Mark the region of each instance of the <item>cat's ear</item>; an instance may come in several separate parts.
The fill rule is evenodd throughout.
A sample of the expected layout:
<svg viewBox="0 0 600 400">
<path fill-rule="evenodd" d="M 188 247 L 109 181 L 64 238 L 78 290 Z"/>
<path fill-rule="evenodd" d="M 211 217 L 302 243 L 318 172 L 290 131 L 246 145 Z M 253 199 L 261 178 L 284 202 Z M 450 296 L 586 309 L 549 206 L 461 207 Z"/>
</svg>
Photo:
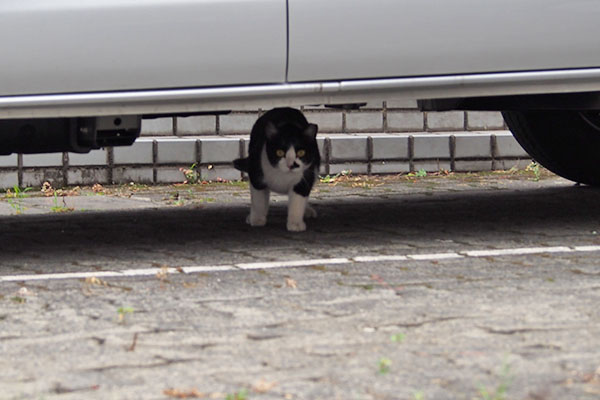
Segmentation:
<svg viewBox="0 0 600 400">
<path fill-rule="evenodd" d="M 270 121 L 269 120 L 266 124 L 265 129 L 265 134 L 268 139 L 272 139 L 277 133 L 277 129 L 275 125 Z"/>
<path fill-rule="evenodd" d="M 311 138 L 315 138 L 318 130 L 318 125 L 310 123 L 309 123 L 307 127 L 304 132 L 305 134 Z"/>
</svg>

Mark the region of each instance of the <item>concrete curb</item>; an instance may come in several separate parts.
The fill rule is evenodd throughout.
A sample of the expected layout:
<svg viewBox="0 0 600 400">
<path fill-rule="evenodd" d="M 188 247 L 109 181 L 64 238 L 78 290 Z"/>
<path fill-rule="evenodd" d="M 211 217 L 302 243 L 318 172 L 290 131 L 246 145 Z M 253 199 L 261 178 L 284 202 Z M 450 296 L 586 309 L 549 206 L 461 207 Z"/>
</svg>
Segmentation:
<svg viewBox="0 0 600 400">
<path fill-rule="evenodd" d="M 133 146 L 96 150 L 86 154 L 62 153 L 27 155 L 15 155 L 0 157 L 0 188 L 6 188 L 18 185 L 22 187 L 39 186 L 46 180 L 56 185 L 84 185 L 116 183 L 172 183 L 183 182 L 185 178 L 181 169 L 189 168 L 193 165 L 201 180 L 236 180 L 242 178 L 242 174 L 231 166 L 232 160 L 247 155 L 248 136 L 201 136 L 197 137 L 144 137 L 137 140 Z M 531 162 L 530 157 L 519 145 L 509 131 L 487 131 L 483 132 L 406 133 L 356 134 L 325 134 L 318 139 L 323 162 L 321 174 L 333 174 L 349 170 L 355 173 L 378 174 L 401 173 L 419 171 L 436 172 L 440 170 L 470 172 L 508 169 L 512 167 L 523 168 Z"/>
</svg>

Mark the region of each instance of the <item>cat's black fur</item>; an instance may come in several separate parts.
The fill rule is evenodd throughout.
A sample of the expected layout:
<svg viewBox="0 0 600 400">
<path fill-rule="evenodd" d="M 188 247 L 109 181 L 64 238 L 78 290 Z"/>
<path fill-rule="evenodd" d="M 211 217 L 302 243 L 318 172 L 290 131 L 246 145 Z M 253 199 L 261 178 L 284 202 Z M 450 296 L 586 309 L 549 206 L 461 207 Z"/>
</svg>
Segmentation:
<svg viewBox="0 0 600 400">
<path fill-rule="evenodd" d="M 314 124 L 310 124 L 299 110 L 291 108 L 275 108 L 262 115 L 253 126 L 250 138 L 249 157 L 235 160 L 234 165 L 236 169 L 248 173 L 252 187 L 261 190 L 266 188 L 263 171 L 261 165 L 261 156 L 263 148 L 266 143 L 266 151 L 269 162 L 275 167 L 280 158 L 275 153 L 279 149 L 286 151 L 292 146 L 297 150 L 301 149 L 305 151 L 305 155 L 299 158 L 308 166 L 303 173 L 303 178 L 293 188 L 294 192 L 303 196 L 308 196 L 314 184 L 320 163 L 320 157 L 316 137 L 318 127 Z"/>
</svg>

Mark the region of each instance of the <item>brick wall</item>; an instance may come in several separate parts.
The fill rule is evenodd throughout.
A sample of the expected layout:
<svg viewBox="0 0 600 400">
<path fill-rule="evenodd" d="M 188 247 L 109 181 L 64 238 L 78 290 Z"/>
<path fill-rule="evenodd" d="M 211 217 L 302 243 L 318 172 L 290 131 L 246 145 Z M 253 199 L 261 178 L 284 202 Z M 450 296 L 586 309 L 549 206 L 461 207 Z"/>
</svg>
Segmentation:
<svg viewBox="0 0 600 400">
<path fill-rule="evenodd" d="M 500 130 L 507 129 L 499 112 L 464 112 L 460 111 L 442 112 L 421 112 L 417 109 L 415 101 L 390 101 L 379 103 L 369 103 L 357 111 L 343 111 L 321 107 L 304 107 L 303 111 L 309 121 L 318 124 L 320 133 L 392 133 L 415 132 L 443 132 Z M 212 115 L 144 120 L 142 126 L 142 136 L 170 136 L 231 135 L 249 134 L 252 125 L 261 114 L 261 110 L 234 110 L 229 114 L 216 116 Z"/>
<path fill-rule="evenodd" d="M 319 125 L 318 141 L 323 160 L 321 174 L 333 174 L 349 170 L 355 173 L 402 173 L 424 169 L 430 173 L 441 170 L 458 171 L 485 171 L 527 166 L 531 160 L 507 130 L 499 112 L 419 112 L 415 101 L 391 102 L 369 103 L 359 110 L 343 111 L 321 107 L 307 107 L 303 109 L 308 120 Z M 243 109 L 224 115 L 149 119 L 142 122 L 142 136 L 133 146 L 102 149 L 85 154 L 64 153 L 0 156 L 0 188 L 7 188 L 13 185 L 39 187 L 45 181 L 49 181 L 56 187 L 63 185 L 86 185 L 116 183 L 177 183 L 185 179 L 181 169 L 194 165 L 202 180 L 239 179 L 243 175 L 232 167 L 232 160 L 247 155 L 248 135 L 261 110 Z"/>
</svg>

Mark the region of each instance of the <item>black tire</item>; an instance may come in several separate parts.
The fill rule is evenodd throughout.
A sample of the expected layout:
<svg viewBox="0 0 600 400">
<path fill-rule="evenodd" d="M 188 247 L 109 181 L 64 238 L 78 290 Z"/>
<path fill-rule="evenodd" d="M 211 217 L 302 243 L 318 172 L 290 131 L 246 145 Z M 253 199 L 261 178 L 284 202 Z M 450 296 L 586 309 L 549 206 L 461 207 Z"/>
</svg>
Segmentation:
<svg viewBox="0 0 600 400">
<path fill-rule="evenodd" d="M 556 174 L 572 181 L 600 187 L 600 111 L 579 111 L 569 110 L 567 111 L 504 111 L 503 116 L 509 128 L 516 139 L 527 152 L 540 164 Z"/>
</svg>

